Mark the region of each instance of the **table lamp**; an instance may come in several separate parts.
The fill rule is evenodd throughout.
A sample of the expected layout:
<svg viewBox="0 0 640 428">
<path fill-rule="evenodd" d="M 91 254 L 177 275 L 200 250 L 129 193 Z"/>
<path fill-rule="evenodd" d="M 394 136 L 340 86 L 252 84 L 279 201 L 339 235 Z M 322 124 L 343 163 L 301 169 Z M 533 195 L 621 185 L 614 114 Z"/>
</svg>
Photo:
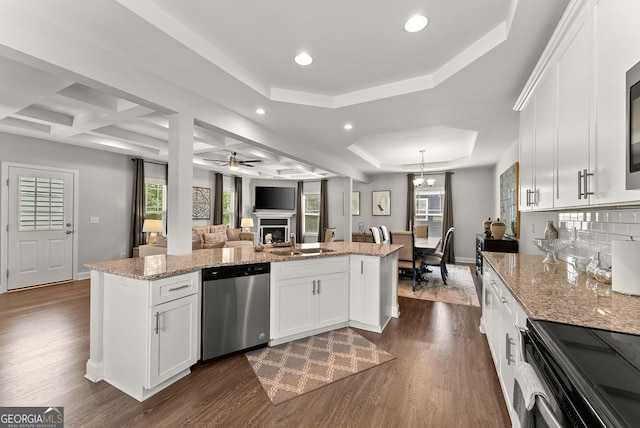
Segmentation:
<svg viewBox="0 0 640 428">
<path fill-rule="evenodd" d="M 244 232 L 249 232 L 251 227 L 255 226 L 252 218 L 242 218 L 241 221 L 241 226 Z"/>
<path fill-rule="evenodd" d="M 149 234 L 147 238 L 147 244 L 152 244 L 156 242 L 156 235 L 158 232 L 162 232 L 163 228 L 162 227 L 162 220 L 150 219 L 145 219 L 143 225 L 142 231 Z"/>
</svg>

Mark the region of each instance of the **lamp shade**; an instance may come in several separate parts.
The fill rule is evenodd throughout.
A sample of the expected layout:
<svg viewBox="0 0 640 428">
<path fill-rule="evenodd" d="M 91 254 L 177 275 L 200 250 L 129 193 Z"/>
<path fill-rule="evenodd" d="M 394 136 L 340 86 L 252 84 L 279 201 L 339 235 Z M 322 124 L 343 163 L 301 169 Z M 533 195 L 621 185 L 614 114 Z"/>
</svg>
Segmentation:
<svg viewBox="0 0 640 428">
<path fill-rule="evenodd" d="M 252 218 L 242 218 L 241 221 L 241 227 L 246 228 L 250 228 L 254 226 L 254 223 Z"/>
<path fill-rule="evenodd" d="M 162 220 L 150 219 L 145 219 L 143 224 L 143 228 L 142 231 L 145 232 L 153 232 L 151 233 L 158 232 L 162 232 Z"/>
<path fill-rule="evenodd" d="M 427 179 L 426 181 L 428 186 L 430 186 L 430 187 L 434 185 L 435 181 L 435 179 Z"/>
</svg>

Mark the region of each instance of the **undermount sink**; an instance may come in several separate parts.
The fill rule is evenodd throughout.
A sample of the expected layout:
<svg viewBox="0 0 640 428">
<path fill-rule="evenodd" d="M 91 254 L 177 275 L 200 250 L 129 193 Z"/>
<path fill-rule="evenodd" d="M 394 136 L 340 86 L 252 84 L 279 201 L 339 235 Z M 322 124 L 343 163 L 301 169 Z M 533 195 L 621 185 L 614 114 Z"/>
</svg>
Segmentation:
<svg viewBox="0 0 640 428">
<path fill-rule="evenodd" d="M 283 256 L 301 256 L 318 255 L 326 253 L 334 252 L 335 250 L 331 249 L 313 248 L 305 248 L 301 249 L 291 250 L 293 249 L 271 251 L 272 254 Z"/>
</svg>

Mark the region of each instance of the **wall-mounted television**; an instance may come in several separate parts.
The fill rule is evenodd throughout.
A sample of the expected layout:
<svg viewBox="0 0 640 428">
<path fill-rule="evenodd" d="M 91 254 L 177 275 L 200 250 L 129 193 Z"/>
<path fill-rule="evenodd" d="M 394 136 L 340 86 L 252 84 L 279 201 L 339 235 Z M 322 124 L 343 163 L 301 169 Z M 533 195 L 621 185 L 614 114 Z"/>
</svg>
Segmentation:
<svg viewBox="0 0 640 428">
<path fill-rule="evenodd" d="M 277 187 L 255 186 L 254 210 L 295 210 L 295 188 L 291 187 Z"/>
</svg>

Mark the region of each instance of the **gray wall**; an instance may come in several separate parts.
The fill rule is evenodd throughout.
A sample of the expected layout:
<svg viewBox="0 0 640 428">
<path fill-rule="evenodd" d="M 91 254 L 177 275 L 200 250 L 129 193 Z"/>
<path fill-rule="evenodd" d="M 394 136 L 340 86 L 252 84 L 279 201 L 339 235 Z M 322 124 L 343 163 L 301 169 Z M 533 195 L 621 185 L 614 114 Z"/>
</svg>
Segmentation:
<svg viewBox="0 0 640 428">
<path fill-rule="evenodd" d="M 471 263 L 475 262 L 475 234 L 482 232 L 482 222 L 494 212 L 494 172 L 493 168 L 470 169 L 456 170 L 452 178 L 452 184 L 454 220 L 456 231 L 454 235 L 454 242 L 456 261 Z M 407 176 L 403 173 L 374 176 L 370 183 L 353 182 L 353 191 L 360 191 L 361 201 L 361 216 L 352 216 L 352 227 L 354 231 L 358 230 L 360 222 L 364 223 L 366 232 L 372 226 L 386 225 L 390 230 L 406 230 L 406 213 L 407 195 L 406 188 Z M 371 205 L 371 192 L 378 190 L 391 190 L 391 216 L 373 216 Z"/>
<path fill-rule="evenodd" d="M 128 252 L 133 168 L 131 157 L 42 140 L 0 133 L 0 161 L 66 169 L 77 170 L 79 186 L 78 193 L 78 222 L 75 226 L 78 242 L 78 252 L 77 269 L 80 278 L 88 277 L 88 271 L 82 266 L 86 263 L 119 258 L 121 252 Z M 92 216 L 99 217 L 99 224 L 89 224 Z M 7 189 L 3 185 L 2 192 Z"/>
</svg>

